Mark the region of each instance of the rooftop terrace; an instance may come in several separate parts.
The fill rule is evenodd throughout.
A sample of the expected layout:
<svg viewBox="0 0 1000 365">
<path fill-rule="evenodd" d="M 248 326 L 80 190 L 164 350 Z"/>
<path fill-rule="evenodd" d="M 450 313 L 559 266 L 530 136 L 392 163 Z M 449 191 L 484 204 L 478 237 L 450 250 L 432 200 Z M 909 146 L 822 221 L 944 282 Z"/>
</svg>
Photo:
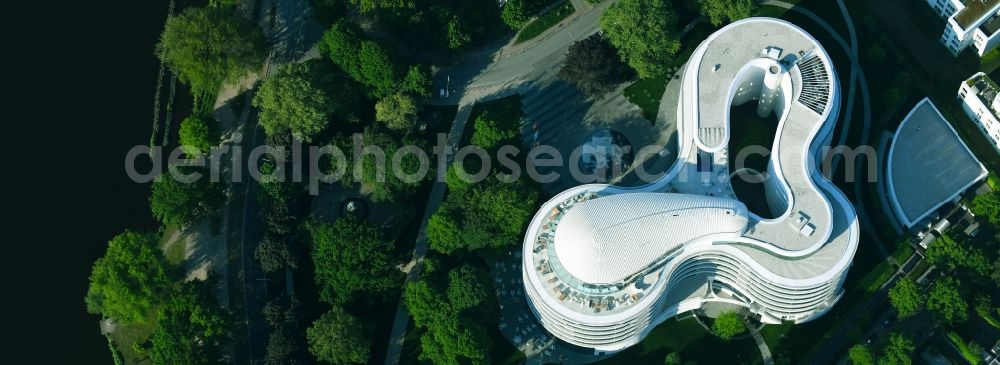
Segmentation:
<svg viewBox="0 0 1000 365">
<path fill-rule="evenodd" d="M 958 12 L 954 17 L 955 21 L 964 29 L 968 29 L 984 16 L 987 14 L 1000 3 L 1000 0 L 967 0 L 965 3 L 965 8 Z"/>
</svg>

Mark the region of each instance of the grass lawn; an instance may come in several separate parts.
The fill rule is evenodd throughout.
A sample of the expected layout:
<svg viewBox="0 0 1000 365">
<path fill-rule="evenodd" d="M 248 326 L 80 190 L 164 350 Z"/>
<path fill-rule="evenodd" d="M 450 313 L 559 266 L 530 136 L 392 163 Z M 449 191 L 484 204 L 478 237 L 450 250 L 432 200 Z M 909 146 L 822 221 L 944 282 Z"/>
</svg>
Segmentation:
<svg viewBox="0 0 1000 365">
<path fill-rule="evenodd" d="M 976 364 L 980 363 L 980 358 L 979 354 L 974 351 L 968 346 L 967 342 L 962 339 L 956 332 L 949 332 L 946 336 L 950 343 L 958 349 L 963 358 L 971 364 Z"/>
<path fill-rule="evenodd" d="M 693 318 L 679 319 L 669 319 L 657 327 L 640 343 L 608 359 L 597 363 L 606 365 L 617 364 L 633 365 L 638 364 L 660 364 L 669 353 L 679 352 L 683 361 L 687 362 L 692 361 L 702 364 L 757 364 L 763 362 L 753 340 L 749 338 L 726 342 L 708 332 Z"/>
<path fill-rule="evenodd" d="M 901 266 L 914 252 L 912 246 L 903 242 L 892 254 L 892 256 Z"/>
<path fill-rule="evenodd" d="M 873 293 L 878 290 L 880 286 L 888 280 L 896 270 L 886 262 L 882 261 L 873 270 L 869 272 L 857 281 L 855 289 L 857 290 L 861 290 L 865 293 Z"/>
<path fill-rule="evenodd" d="M 996 173 L 992 172 L 990 172 L 987 177 L 986 181 L 989 186 L 992 190 L 996 190 L 1000 189 L 1000 178 L 997 177 Z"/>
<path fill-rule="evenodd" d="M 987 311 L 978 311 L 977 309 L 976 313 L 987 323 L 991 326 L 995 328 L 1000 329 L 1000 320 L 997 319 L 995 313 Z"/>
<path fill-rule="evenodd" d="M 792 323 L 784 323 L 777 325 L 766 325 L 759 331 L 766 343 L 771 344 L 776 344 L 793 328 L 794 324 Z"/>
<path fill-rule="evenodd" d="M 572 4 L 566 0 L 527 24 L 519 33 L 515 41 L 515 44 L 530 40 L 537 37 L 550 28 L 554 26 L 576 11 Z"/>
<path fill-rule="evenodd" d="M 985 73 L 989 74 L 996 70 L 1000 65 L 1000 49 L 994 49 L 984 54 L 980 59 L 980 66 L 979 70 Z"/>
<path fill-rule="evenodd" d="M 643 115 L 649 122 L 655 122 L 657 115 L 660 102 L 666 88 L 667 78 L 658 78 L 656 79 L 641 79 L 635 82 L 631 85 L 625 88 L 624 94 L 627 99 L 634 104 L 640 107 Z"/>
<path fill-rule="evenodd" d="M 121 356 L 125 364 L 151 364 L 152 362 L 147 355 L 135 352 L 134 343 L 144 343 L 148 338 L 155 328 L 155 324 L 152 320 L 147 324 L 123 324 L 119 323 L 115 331 L 109 335 Z"/>
</svg>

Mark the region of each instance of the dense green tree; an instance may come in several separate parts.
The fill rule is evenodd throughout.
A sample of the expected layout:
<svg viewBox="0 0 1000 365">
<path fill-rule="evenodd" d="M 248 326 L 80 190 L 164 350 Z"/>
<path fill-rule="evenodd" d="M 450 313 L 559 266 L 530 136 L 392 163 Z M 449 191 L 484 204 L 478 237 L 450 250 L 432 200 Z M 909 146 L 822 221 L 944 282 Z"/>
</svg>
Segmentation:
<svg viewBox="0 0 1000 365">
<path fill-rule="evenodd" d="M 302 349 L 302 344 L 297 334 L 290 325 L 282 325 L 273 329 L 269 332 L 265 351 L 264 365 L 271 365 L 302 364 L 296 358 L 296 353 Z"/>
<path fill-rule="evenodd" d="M 267 302 L 263 308 L 264 319 L 268 326 L 269 330 L 265 352 L 264 364 L 269 365 L 304 364 L 308 363 L 304 357 L 305 344 L 303 331 L 298 329 L 298 301 L 284 296 L 280 296 Z"/>
<path fill-rule="evenodd" d="M 609 42 L 617 48 L 619 54 L 637 73 L 640 78 L 649 79 L 665 76 L 670 65 L 670 61 L 680 48 L 680 43 L 675 29 L 676 15 L 669 0 L 621 0 L 607 9 L 600 19 L 600 24 Z"/>
<path fill-rule="evenodd" d="M 283 176 L 284 170 L 278 170 L 276 164 L 272 161 L 264 161 L 259 167 L 259 171 L 261 175 L 258 181 L 259 191 L 259 199 L 263 202 L 269 202 L 273 204 L 290 204 L 297 198 L 296 194 L 298 191 L 299 187 L 296 183 L 287 181 L 286 176 Z"/>
<path fill-rule="evenodd" d="M 271 234 L 276 236 L 285 237 L 293 234 L 298 227 L 298 219 L 290 209 L 291 208 L 288 204 L 277 202 L 273 202 L 261 211 L 261 220 L 264 226 L 266 234 Z"/>
<path fill-rule="evenodd" d="M 401 274 L 394 266 L 390 254 L 394 248 L 394 244 L 391 240 L 384 238 L 379 228 L 369 224 L 344 218 L 337 220 L 334 224 L 314 223 L 309 225 L 313 245 L 312 256 L 315 267 L 315 278 L 322 300 L 329 303 L 345 303 L 360 294 L 379 295 L 398 285 Z"/>
<path fill-rule="evenodd" d="M 963 267 L 969 270 L 969 274 L 973 274 L 977 278 L 985 278 L 989 277 L 993 264 L 983 251 L 978 248 L 970 247 L 966 249 L 966 254 L 965 259 L 962 263 Z"/>
<path fill-rule="evenodd" d="M 393 130 L 402 131 L 412 130 L 418 121 L 419 105 L 418 101 L 413 97 L 409 95 L 401 93 L 398 93 L 387 96 L 375 104 L 375 115 L 377 120 L 386 124 L 386 126 Z"/>
<path fill-rule="evenodd" d="M 927 260 L 936 265 L 946 266 L 950 270 L 956 270 L 966 258 L 966 252 L 961 243 L 956 240 L 950 235 L 945 235 L 938 238 L 929 245 L 926 251 Z"/>
<path fill-rule="evenodd" d="M 680 354 L 676 352 L 670 352 L 664 359 L 664 365 L 682 365 L 682 360 Z"/>
<path fill-rule="evenodd" d="M 439 289 L 424 279 L 407 284 L 404 290 L 403 299 L 417 326 L 427 330 L 421 337 L 422 352 L 419 358 L 435 364 L 461 364 L 468 363 L 479 364 L 487 362 L 492 344 L 484 328 L 469 317 L 475 312 L 474 307 L 481 306 L 486 295 L 481 283 L 473 283 L 476 279 L 481 280 L 483 274 L 467 266 L 449 272 L 449 287 L 445 290 Z M 463 289 L 470 289 L 478 293 L 473 295 L 456 293 Z"/>
<path fill-rule="evenodd" d="M 946 267 L 950 270 L 965 269 L 969 273 L 983 277 L 989 276 L 992 268 L 990 261 L 982 251 L 981 249 L 969 247 L 967 243 L 960 241 L 953 236 L 946 234 L 932 242 L 928 247 L 926 251 L 927 260 L 934 264 Z"/>
<path fill-rule="evenodd" d="M 401 71 L 407 69 L 398 64 L 390 50 L 374 41 L 366 39 L 358 28 L 345 20 L 340 20 L 332 25 L 330 29 L 324 33 L 319 45 L 321 52 L 325 54 L 337 65 L 353 79 L 366 87 L 369 96 L 373 98 L 382 98 L 397 92 L 405 92 L 425 96 L 429 95 L 430 78 L 422 68 L 415 66 L 409 67 L 406 74 L 402 76 Z"/>
<path fill-rule="evenodd" d="M 259 28 L 239 15 L 229 7 L 192 7 L 168 19 L 156 49 L 157 56 L 183 81 L 189 84 L 197 92 L 209 92 L 214 93 L 222 82 L 235 79 L 260 67 L 265 57 L 266 46 L 263 34 Z"/>
<path fill-rule="evenodd" d="M 415 8 L 414 0 L 347 0 L 353 5 L 359 8 L 361 11 L 366 12 L 377 10 L 389 10 L 400 9 Z"/>
<path fill-rule="evenodd" d="M 126 231 L 109 241 L 106 253 L 94 263 L 90 277 L 89 289 L 86 298 L 87 309 L 92 313 L 99 314 L 126 323 L 147 323 L 154 315 L 154 309 L 161 300 L 162 293 L 168 290 L 171 284 L 161 251 L 157 247 L 157 236 L 130 231 Z"/>
<path fill-rule="evenodd" d="M 994 226 L 1000 226 L 1000 191 L 990 191 L 990 192 L 976 196 L 973 200 L 971 209 L 974 214 Z"/>
<path fill-rule="evenodd" d="M 154 364 L 170 365 L 179 364 L 210 364 L 214 354 L 212 350 L 225 335 L 227 324 L 226 318 L 210 294 L 208 285 L 202 282 L 187 282 L 178 292 L 173 294 L 165 305 L 156 327 L 150 337 L 151 348 L 149 352 L 150 358 Z"/>
<path fill-rule="evenodd" d="M 520 243 L 527 222 L 534 213 L 539 194 L 534 188 L 524 181 L 519 181 L 514 183 L 504 183 L 496 182 L 477 185 L 465 199 L 464 219 L 465 227 L 463 237 L 471 249 L 484 247 L 501 248 L 514 246 Z"/>
<path fill-rule="evenodd" d="M 965 321 L 968 317 L 967 308 L 967 304 L 962 297 L 958 289 L 961 284 L 959 280 L 949 277 L 945 277 L 937 280 L 932 284 L 928 294 L 927 303 L 927 308 L 941 321 L 948 324 Z"/>
<path fill-rule="evenodd" d="M 417 326 L 425 327 L 441 320 L 446 316 L 452 315 L 448 298 L 432 287 L 428 280 L 423 279 L 418 281 L 410 282 L 405 286 L 403 295 L 404 303 Z"/>
<path fill-rule="evenodd" d="M 427 167 L 429 173 L 419 175 L 421 163 L 420 158 L 412 153 L 400 153 L 398 170 L 394 167 L 393 159 L 404 146 L 414 146 L 422 151 L 426 151 L 424 142 L 407 135 L 400 139 L 386 133 L 376 128 L 367 128 L 363 134 L 363 145 L 368 146 L 377 146 L 383 150 L 385 158 L 370 154 L 366 154 L 361 161 L 354 164 L 360 165 L 361 171 L 354 171 L 355 177 L 359 177 L 364 188 L 370 192 L 370 198 L 376 202 L 391 202 L 400 201 L 407 197 L 411 196 L 427 177 L 433 175 L 429 169 L 429 159 Z"/>
<path fill-rule="evenodd" d="M 488 282 L 488 277 L 481 271 L 476 269 L 471 266 L 466 265 L 449 272 L 449 286 L 447 292 L 448 299 L 454 309 L 459 310 L 463 310 L 474 307 L 485 301 L 489 296 L 488 288 L 483 284 Z"/>
<path fill-rule="evenodd" d="M 746 328 L 742 318 L 736 311 L 726 311 L 721 314 L 714 320 L 712 328 L 713 332 L 722 339 L 727 341 L 731 339 L 735 336 L 745 332 Z"/>
<path fill-rule="evenodd" d="M 995 285 L 1000 288 L 1000 261 L 998 261 L 993 263 L 992 268 L 990 272 L 990 277 L 993 281 Z"/>
<path fill-rule="evenodd" d="M 207 154 L 212 148 L 218 144 L 220 138 L 216 127 L 216 123 L 214 119 L 210 117 L 189 116 L 181 122 L 178 133 L 180 138 L 180 144 L 186 154 L 191 155 L 196 155 Z"/>
<path fill-rule="evenodd" d="M 439 323 L 431 327 L 420 338 L 422 351 L 418 358 L 437 364 L 457 365 L 462 364 L 488 364 L 490 352 L 493 344 L 482 325 L 468 318 L 446 317 Z"/>
<path fill-rule="evenodd" d="M 454 194 L 462 195 L 471 185 L 471 181 L 462 178 L 459 169 L 464 173 L 464 168 L 459 162 L 453 162 L 448 168 L 446 176 L 446 183 L 450 192 Z"/>
<path fill-rule="evenodd" d="M 576 85 L 580 90 L 589 95 L 599 95 L 614 89 L 618 85 L 628 79 L 630 73 L 626 65 L 622 63 L 617 50 L 606 41 L 602 35 L 595 34 L 570 46 L 565 62 L 559 73 L 560 78 Z"/>
<path fill-rule="evenodd" d="M 368 362 L 371 345 L 371 328 L 357 318 L 351 315 L 338 306 L 333 306 L 329 311 L 325 313 L 310 326 L 306 331 L 310 351 L 318 361 L 334 364 L 351 364 Z"/>
<path fill-rule="evenodd" d="M 462 235 L 462 230 L 459 226 L 459 212 L 452 208 L 450 203 L 446 201 L 441 204 L 436 212 L 431 217 L 428 222 L 426 230 L 426 236 L 431 245 L 436 251 L 449 253 L 465 247 Z"/>
<path fill-rule="evenodd" d="M 472 38 L 466 29 L 458 16 L 453 16 L 448 23 L 447 33 L 448 43 L 448 47 L 453 50 L 459 49 L 465 46 L 471 42 Z"/>
<path fill-rule="evenodd" d="M 897 311 L 900 318 L 904 318 L 909 317 L 917 313 L 921 308 L 923 303 L 923 299 L 915 282 L 908 277 L 904 276 L 903 278 L 899 279 L 894 287 L 889 290 L 889 294 L 890 300 L 893 306 Z"/>
<path fill-rule="evenodd" d="M 915 346 L 912 339 L 898 332 L 890 334 L 889 341 L 878 361 L 879 365 L 908 365 L 912 363 L 911 357 Z"/>
<path fill-rule="evenodd" d="M 292 251 L 288 240 L 269 235 L 265 235 L 255 250 L 255 257 L 260 265 L 261 270 L 267 273 L 275 272 L 287 268 L 296 268 L 298 263 L 298 258 Z"/>
<path fill-rule="evenodd" d="M 267 135 L 273 135 L 289 133 L 296 138 L 307 142 L 327 127 L 331 116 L 336 115 L 341 118 L 350 121 L 356 120 L 360 101 L 352 84 L 339 74 L 330 70 L 320 59 L 303 63 L 294 63 L 282 67 L 264 82 L 253 98 L 253 105 L 260 108 L 259 120 Z"/>
<path fill-rule="evenodd" d="M 432 81 L 429 74 L 421 66 L 411 66 L 401 82 L 400 89 L 401 92 L 406 92 L 425 97 L 431 95 L 430 86 L 431 88 Z"/>
<path fill-rule="evenodd" d="M 358 56 L 358 52 L 362 38 L 362 33 L 354 24 L 346 20 L 342 19 L 333 24 L 330 29 L 325 32 L 318 46 L 321 52 L 325 54 L 346 73 L 352 77 L 355 81 L 361 82 L 363 79 L 361 72 L 360 58 Z"/>
<path fill-rule="evenodd" d="M 518 136 L 518 130 L 516 126 L 509 125 L 508 118 L 501 117 L 487 111 L 481 114 L 474 122 L 475 127 L 470 142 L 474 145 L 481 147 L 488 150 L 493 150 L 500 147 L 503 142 L 514 142 Z"/>
<path fill-rule="evenodd" d="M 994 315 L 994 311 L 999 308 L 993 304 L 992 296 L 988 294 L 979 294 L 975 296 L 974 303 L 974 309 L 979 316 L 985 319 L 990 318 Z"/>
<path fill-rule="evenodd" d="M 292 324 L 296 323 L 298 315 L 299 303 L 297 300 L 289 298 L 285 296 L 279 296 L 279 297 L 269 300 L 262 309 L 265 321 L 269 328 L 277 328 L 287 324 Z"/>
<path fill-rule="evenodd" d="M 483 183 L 472 185 L 465 194 L 455 197 L 450 196 L 448 202 L 432 216 L 428 229 L 428 240 L 433 249 L 446 254 L 461 249 L 473 250 L 488 247 L 499 248 L 512 246 L 520 242 L 527 221 L 534 212 L 539 193 L 526 182 L 503 183 L 493 180 L 489 180 Z M 461 227 L 461 235 L 457 237 L 455 227 Z"/>
<path fill-rule="evenodd" d="M 223 183 L 211 182 L 207 174 L 196 169 L 170 166 L 171 172 L 162 174 L 154 182 L 151 190 L 150 204 L 153 215 L 162 223 L 183 226 L 191 223 L 195 220 L 219 208 L 225 200 Z M 179 181 L 173 174 L 180 173 L 187 174 L 198 173 L 202 175 L 192 182 Z"/>
<path fill-rule="evenodd" d="M 237 0 L 209 0 L 209 5 L 215 7 L 220 7 L 222 8 L 234 6 L 237 4 Z"/>
<path fill-rule="evenodd" d="M 752 0 L 698 0 L 701 13 L 706 16 L 713 25 L 719 26 L 727 22 L 733 22 L 753 16 L 756 12 L 758 4 Z"/>
<path fill-rule="evenodd" d="M 386 49 L 374 41 L 366 41 L 361 41 L 358 55 L 361 63 L 361 73 L 363 78 L 360 82 L 369 87 L 370 94 L 375 97 L 383 97 L 393 93 L 396 89 L 399 76 L 392 58 Z"/>
<path fill-rule="evenodd" d="M 848 357 L 852 365 L 875 365 L 874 357 L 870 350 L 866 347 L 859 344 L 851 347 L 848 352 Z"/>
<path fill-rule="evenodd" d="M 530 19 L 535 10 L 535 0 L 507 0 L 503 6 L 500 19 L 512 29 L 516 30 L 522 28 Z"/>
</svg>

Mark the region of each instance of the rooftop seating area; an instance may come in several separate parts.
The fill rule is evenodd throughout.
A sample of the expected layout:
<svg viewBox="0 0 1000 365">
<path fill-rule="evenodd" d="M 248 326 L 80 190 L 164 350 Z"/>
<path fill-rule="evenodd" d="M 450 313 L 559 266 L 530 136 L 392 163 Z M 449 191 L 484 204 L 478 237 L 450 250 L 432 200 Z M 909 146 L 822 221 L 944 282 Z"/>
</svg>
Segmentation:
<svg viewBox="0 0 1000 365">
<path fill-rule="evenodd" d="M 644 297 L 642 290 L 633 283 L 623 283 L 619 285 L 596 285 L 583 282 L 574 278 L 559 266 L 558 260 L 554 254 L 554 237 L 556 228 L 567 211 L 577 204 L 597 198 L 599 194 L 592 192 L 586 192 L 571 197 L 551 210 L 542 229 L 536 238 L 533 249 L 535 269 L 547 287 L 553 297 L 564 303 L 573 305 L 567 306 L 578 311 L 596 314 L 626 307 Z"/>
</svg>

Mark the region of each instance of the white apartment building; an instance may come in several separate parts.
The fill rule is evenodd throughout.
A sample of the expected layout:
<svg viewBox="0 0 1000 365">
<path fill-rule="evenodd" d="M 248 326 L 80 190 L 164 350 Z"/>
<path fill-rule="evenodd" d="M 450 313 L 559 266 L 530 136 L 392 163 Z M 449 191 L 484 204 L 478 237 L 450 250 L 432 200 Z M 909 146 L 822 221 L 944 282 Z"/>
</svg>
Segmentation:
<svg viewBox="0 0 1000 365">
<path fill-rule="evenodd" d="M 998 94 L 1000 89 L 985 73 L 979 72 L 974 75 L 961 84 L 958 94 L 958 99 L 962 101 L 963 108 L 967 115 L 974 121 L 981 131 L 992 143 L 995 148 L 1000 152 L 1000 118 L 997 113 L 1000 109 L 1000 98 Z"/>
<path fill-rule="evenodd" d="M 1000 41 L 1000 0 L 927 0 L 928 3 L 937 14 L 946 20 L 945 30 L 940 40 L 953 55 L 957 55 L 971 45 L 978 56 L 982 56 L 994 48 Z"/>
</svg>

